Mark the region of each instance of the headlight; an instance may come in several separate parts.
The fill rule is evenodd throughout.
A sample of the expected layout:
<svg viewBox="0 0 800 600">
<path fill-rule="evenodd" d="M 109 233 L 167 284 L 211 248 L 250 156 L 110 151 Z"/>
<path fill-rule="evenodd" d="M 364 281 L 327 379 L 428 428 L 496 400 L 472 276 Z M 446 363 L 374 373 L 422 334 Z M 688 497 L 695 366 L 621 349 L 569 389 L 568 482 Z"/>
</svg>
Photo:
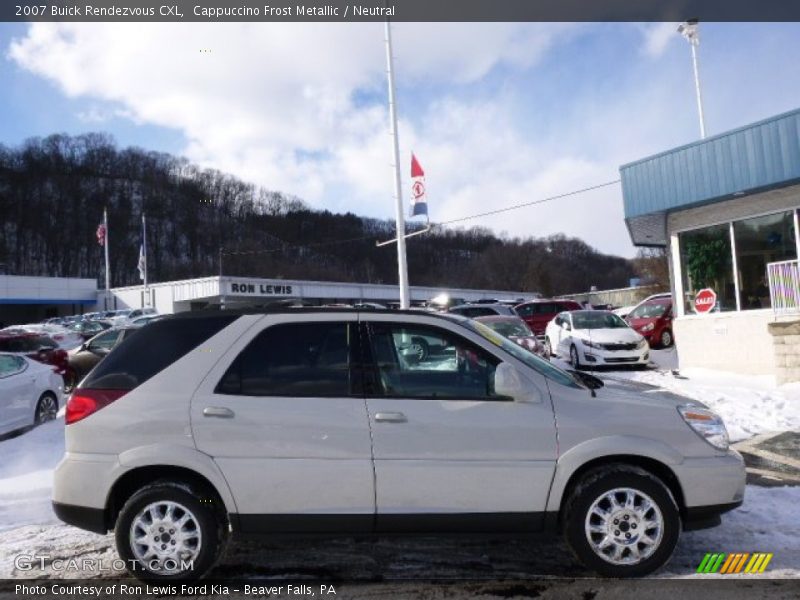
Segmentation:
<svg viewBox="0 0 800 600">
<path fill-rule="evenodd" d="M 648 344 L 646 340 L 643 338 L 638 342 L 637 347 L 637 349 L 642 349 L 649 345 Z"/>
<path fill-rule="evenodd" d="M 725 426 L 720 416 L 708 409 L 692 404 L 685 404 L 677 407 L 679 412 L 686 423 L 702 438 L 717 449 L 723 450 L 727 450 L 729 445 L 729 437 Z"/>
<path fill-rule="evenodd" d="M 654 330 L 655 325 L 652 322 L 642 327 L 642 331 L 646 331 L 645 332 Z"/>
<path fill-rule="evenodd" d="M 586 346 L 593 348 L 599 349 L 603 349 L 603 345 L 602 344 L 593 342 L 589 340 L 583 339 L 580 341 Z"/>
</svg>

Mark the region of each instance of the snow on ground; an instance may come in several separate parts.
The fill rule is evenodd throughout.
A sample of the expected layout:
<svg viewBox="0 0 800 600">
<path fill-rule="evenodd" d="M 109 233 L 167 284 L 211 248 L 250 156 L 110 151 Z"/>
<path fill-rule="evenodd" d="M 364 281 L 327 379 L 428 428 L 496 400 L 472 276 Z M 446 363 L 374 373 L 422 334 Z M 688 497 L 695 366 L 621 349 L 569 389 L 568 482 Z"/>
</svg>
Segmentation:
<svg viewBox="0 0 800 600">
<path fill-rule="evenodd" d="M 677 353 L 674 347 L 666 350 L 653 350 L 650 357 L 656 368 L 643 371 L 627 370 L 600 371 L 595 374 L 601 378 L 624 379 L 660 387 L 670 391 L 702 402 L 718 413 L 723 419 L 733 442 L 741 441 L 762 433 L 800 430 L 800 383 L 776 386 L 772 377 L 746 375 L 703 369 L 682 369 L 677 377 L 671 372 L 678 367 Z M 554 363 L 564 368 L 571 368 L 562 359 L 553 359 Z"/>
<path fill-rule="evenodd" d="M 40 523 L 44 524 L 57 522 L 50 504 L 53 470 L 62 457 L 64 450 L 64 423 L 59 419 L 45 424 L 18 436 L 0 441 L 0 523 L 0 534 L 5 538 L 4 532 L 23 524 Z"/>
</svg>

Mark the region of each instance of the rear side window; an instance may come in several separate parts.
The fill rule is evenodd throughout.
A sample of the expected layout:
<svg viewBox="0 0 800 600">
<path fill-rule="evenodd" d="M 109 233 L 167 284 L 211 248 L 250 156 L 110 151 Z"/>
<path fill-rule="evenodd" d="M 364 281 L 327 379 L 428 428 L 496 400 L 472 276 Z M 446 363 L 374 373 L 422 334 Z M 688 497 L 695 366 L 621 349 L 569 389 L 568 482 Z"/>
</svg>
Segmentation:
<svg viewBox="0 0 800 600">
<path fill-rule="evenodd" d="M 9 377 L 25 370 L 27 363 L 21 358 L 17 356 L 7 355 L 0 355 L 0 378 Z"/>
<path fill-rule="evenodd" d="M 581 310 L 582 308 L 580 305 L 574 302 L 567 302 L 558 304 L 558 310 L 567 311 L 577 310 Z"/>
<path fill-rule="evenodd" d="M 351 395 L 351 353 L 355 324 L 331 322 L 291 323 L 274 325 L 264 330 L 240 353 L 217 386 L 215 393 L 230 395 L 286 397 L 346 397 Z"/>
<path fill-rule="evenodd" d="M 481 316 L 489 316 L 498 314 L 493 309 L 484 307 L 472 307 L 459 310 L 458 313 L 470 318 L 473 318 Z"/>
<path fill-rule="evenodd" d="M 522 317 L 528 317 L 532 315 L 533 309 L 532 305 L 520 305 L 516 307 L 517 314 Z"/>
<path fill-rule="evenodd" d="M 124 340 L 91 372 L 84 384 L 85 388 L 132 390 L 163 370 L 226 327 L 238 317 L 229 315 L 211 316 L 212 317 L 168 319 L 156 322 Z"/>
</svg>

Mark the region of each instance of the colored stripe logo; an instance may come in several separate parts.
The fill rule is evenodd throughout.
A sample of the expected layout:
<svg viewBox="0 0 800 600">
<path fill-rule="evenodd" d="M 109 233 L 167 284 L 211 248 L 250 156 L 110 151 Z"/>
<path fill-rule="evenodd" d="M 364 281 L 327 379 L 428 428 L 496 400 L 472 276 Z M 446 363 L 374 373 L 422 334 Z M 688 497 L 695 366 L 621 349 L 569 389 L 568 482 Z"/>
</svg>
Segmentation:
<svg viewBox="0 0 800 600">
<path fill-rule="evenodd" d="M 773 556 L 773 553 L 707 553 L 696 570 L 697 573 L 711 574 L 715 573 L 724 574 L 751 573 L 763 573 L 766 569 Z"/>
</svg>

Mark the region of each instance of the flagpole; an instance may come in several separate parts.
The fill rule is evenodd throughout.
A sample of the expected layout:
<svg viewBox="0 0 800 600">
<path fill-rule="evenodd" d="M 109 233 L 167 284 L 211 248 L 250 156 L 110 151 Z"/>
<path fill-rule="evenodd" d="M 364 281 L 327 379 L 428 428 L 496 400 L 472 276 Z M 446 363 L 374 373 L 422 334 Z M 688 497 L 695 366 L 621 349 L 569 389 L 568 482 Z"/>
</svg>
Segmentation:
<svg viewBox="0 0 800 600">
<path fill-rule="evenodd" d="M 110 289 L 110 271 L 109 248 L 109 234 L 107 214 L 107 208 L 104 208 L 103 222 L 104 224 L 104 243 L 105 265 L 105 282 L 106 294 L 108 294 Z"/>
<path fill-rule="evenodd" d="M 398 278 L 400 297 L 400 309 L 409 309 L 409 288 L 405 236 L 405 225 L 402 194 L 397 117 L 396 95 L 394 78 L 390 20 L 385 21 L 385 36 L 388 80 L 388 90 L 391 133 L 393 137 L 394 183 L 396 206 L 397 251 L 398 259 Z"/>
<path fill-rule="evenodd" d="M 142 308 L 149 306 L 148 291 L 147 245 L 146 218 L 144 211 L 142 214 L 142 226 L 143 238 L 142 242 L 143 254 L 143 297 Z"/>
</svg>

